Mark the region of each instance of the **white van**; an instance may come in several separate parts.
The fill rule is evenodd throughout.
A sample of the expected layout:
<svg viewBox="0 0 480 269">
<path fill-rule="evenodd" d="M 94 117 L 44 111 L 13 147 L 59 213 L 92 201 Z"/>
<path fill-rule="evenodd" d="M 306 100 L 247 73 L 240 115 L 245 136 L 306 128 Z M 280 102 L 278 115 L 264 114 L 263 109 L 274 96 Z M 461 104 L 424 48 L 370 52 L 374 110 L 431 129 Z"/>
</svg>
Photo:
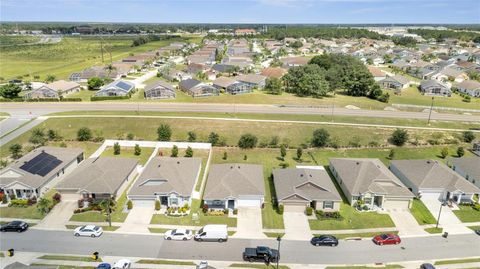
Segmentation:
<svg viewBox="0 0 480 269">
<path fill-rule="evenodd" d="M 215 241 L 222 242 L 227 241 L 228 237 L 227 225 L 207 225 L 202 228 L 198 230 L 194 237 L 195 241 Z"/>
</svg>

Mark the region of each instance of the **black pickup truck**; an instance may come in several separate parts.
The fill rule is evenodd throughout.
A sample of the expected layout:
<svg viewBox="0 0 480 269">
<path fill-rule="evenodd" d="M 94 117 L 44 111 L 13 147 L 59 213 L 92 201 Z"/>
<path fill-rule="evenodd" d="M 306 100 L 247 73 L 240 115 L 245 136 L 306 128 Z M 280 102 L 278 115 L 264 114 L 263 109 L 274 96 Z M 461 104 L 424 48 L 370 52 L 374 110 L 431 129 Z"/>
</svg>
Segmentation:
<svg viewBox="0 0 480 269">
<path fill-rule="evenodd" d="M 243 259 L 250 262 L 257 261 L 262 261 L 268 263 L 272 262 L 276 262 L 279 258 L 279 255 L 278 250 L 272 249 L 269 248 L 269 247 L 259 246 L 255 248 L 245 248 L 245 250 L 243 253 Z"/>
</svg>

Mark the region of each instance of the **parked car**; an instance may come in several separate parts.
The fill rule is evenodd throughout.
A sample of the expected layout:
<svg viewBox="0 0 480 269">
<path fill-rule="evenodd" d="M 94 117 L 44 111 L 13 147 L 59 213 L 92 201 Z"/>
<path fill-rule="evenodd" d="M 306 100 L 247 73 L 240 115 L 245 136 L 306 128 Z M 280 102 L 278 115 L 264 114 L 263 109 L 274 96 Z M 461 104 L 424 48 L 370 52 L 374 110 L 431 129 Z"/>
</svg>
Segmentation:
<svg viewBox="0 0 480 269">
<path fill-rule="evenodd" d="M 193 236 L 193 234 L 191 230 L 187 229 L 173 229 L 175 230 L 170 230 L 165 233 L 164 235 L 164 239 L 169 240 L 184 240 L 182 241 L 190 240 Z"/>
<path fill-rule="evenodd" d="M 97 269 L 110 269 L 112 268 L 110 264 L 108 263 L 103 263 L 99 264 L 96 268 Z"/>
<path fill-rule="evenodd" d="M 130 268 L 131 266 L 131 261 L 127 259 L 122 259 L 118 261 L 113 265 L 113 269 Z"/>
<path fill-rule="evenodd" d="M 478 235 L 480 235 L 480 229 L 476 229 L 478 230 L 475 230 L 475 233 Z"/>
<path fill-rule="evenodd" d="M 196 269 L 208 269 L 209 267 L 208 262 L 206 261 L 200 261 L 198 265 L 196 265 Z"/>
<path fill-rule="evenodd" d="M 197 232 L 193 238 L 197 241 L 215 241 L 222 242 L 227 241 L 228 237 L 227 225 L 205 225 L 204 227 L 197 231 Z"/>
<path fill-rule="evenodd" d="M 329 235 L 320 235 L 322 236 L 317 236 L 312 238 L 311 240 L 311 244 L 315 246 L 336 246 L 338 245 L 338 241 L 336 237 Z"/>
<path fill-rule="evenodd" d="M 28 229 L 28 225 L 26 222 L 22 221 L 13 221 L 6 224 L 0 226 L 0 231 L 3 232 L 11 231 L 20 232 L 26 231 Z"/>
<path fill-rule="evenodd" d="M 374 243 L 378 245 L 397 244 L 401 243 L 401 241 L 400 237 L 394 234 L 381 234 L 376 236 L 372 239 Z"/>
<path fill-rule="evenodd" d="M 273 262 L 277 262 L 275 261 L 279 260 L 279 255 L 278 250 L 272 249 L 268 247 L 263 246 L 259 246 L 255 248 L 245 248 L 245 250 L 243 253 L 243 259 L 250 262 L 257 261 L 262 261 L 268 263 Z"/>
<path fill-rule="evenodd" d="M 435 268 L 432 264 L 428 263 L 425 263 L 421 265 L 420 268 L 421 269 L 435 269 Z"/>
<path fill-rule="evenodd" d="M 74 231 L 74 235 L 78 237 L 79 236 L 83 236 L 98 237 L 102 235 L 103 231 L 103 230 L 100 226 L 90 225 L 84 225 L 86 226 L 81 226 L 76 228 Z"/>
</svg>

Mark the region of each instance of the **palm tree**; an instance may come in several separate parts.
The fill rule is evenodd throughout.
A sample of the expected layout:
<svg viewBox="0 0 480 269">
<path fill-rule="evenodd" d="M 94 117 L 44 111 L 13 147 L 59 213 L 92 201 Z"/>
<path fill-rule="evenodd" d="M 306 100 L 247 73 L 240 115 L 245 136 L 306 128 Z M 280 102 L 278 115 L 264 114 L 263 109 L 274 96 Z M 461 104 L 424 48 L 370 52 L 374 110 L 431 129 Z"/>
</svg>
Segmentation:
<svg viewBox="0 0 480 269">
<path fill-rule="evenodd" d="M 115 69 L 116 71 L 116 67 L 114 66 L 110 63 L 111 64 L 106 65 L 105 69 L 107 70 L 108 76 L 109 78 L 111 74 Z"/>
<path fill-rule="evenodd" d="M 99 206 L 102 210 L 104 212 L 107 214 L 107 220 L 109 223 L 110 228 L 111 226 L 111 210 L 112 202 L 110 198 L 106 199 L 105 199 L 99 202 Z"/>
<path fill-rule="evenodd" d="M 53 203 L 50 200 L 42 197 L 42 198 L 39 199 L 37 203 L 37 210 L 40 212 L 45 214 L 49 212 L 51 203 Z"/>
</svg>

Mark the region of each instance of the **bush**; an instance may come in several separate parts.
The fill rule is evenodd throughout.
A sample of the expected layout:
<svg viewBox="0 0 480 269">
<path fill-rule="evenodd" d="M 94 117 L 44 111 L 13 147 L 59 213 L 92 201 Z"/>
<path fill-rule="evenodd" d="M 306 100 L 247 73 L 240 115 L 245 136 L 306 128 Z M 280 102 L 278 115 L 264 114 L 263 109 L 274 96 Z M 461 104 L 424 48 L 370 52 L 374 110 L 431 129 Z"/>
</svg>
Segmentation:
<svg viewBox="0 0 480 269">
<path fill-rule="evenodd" d="M 57 192 L 57 193 L 54 194 L 52 198 L 55 204 L 59 204 L 57 203 L 61 202 L 61 194 Z"/>
<path fill-rule="evenodd" d="M 138 156 L 141 155 L 141 149 L 139 145 L 137 144 L 135 144 L 134 151 L 134 155 Z"/>
<path fill-rule="evenodd" d="M 197 137 L 196 133 L 193 131 L 189 131 L 187 134 L 188 138 L 186 139 L 190 142 L 196 141 Z"/>
<path fill-rule="evenodd" d="M 446 147 L 442 148 L 442 149 L 440 153 L 440 157 L 444 159 L 449 155 L 449 151 L 447 147 Z"/>
<path fill-rule="evenodd" d="M 29 206 L 33 205 L 37 203 L 37 198 L 34 196 L 28 199 L 28 204 Z"/>
<path fill-rule="evenodd" d="M 10 202 L 9 207 L 27 207 L 28 205 L 28 200 L 26 199 L 11 199 Z"/>
<path fill-rule="evenodd" d="M 132 200 L 128 200 L 127 203 L 127 209 L 130 210 L 133 208 L 133 204 Z"/>
<path fill-rule="evenodd" d="M 202 212 L 204 213 L 208 212 L 209 207 L 207 206 L 209 205 L 205 204 L 202 206 Z"/>
<path fill-rule="evenodd" d="M 127 140 L 133 140 L 134 138 L 135 137 L 133 133 L 128 133 L 127 136 Z"/>
<path fill-rule="evenodd" d="M 174 144 L 171 152 L 171 157 L 177 157 L 178 155 L 178 147 L 175 145 Z"/>
<path fill-rule="evenodd" d="M 117 100 L 130 99 L 130 95 L 125 95 L 127 96 L 91 96 L 90 99 L 92 101 L 96 101 L 113 100 Z"/>
<path fill-rule="evenodd" d="M 169 125 L 167 124 L 162 124 L 158 127 L 157 132 L 157 136 L 158 134 L 157 140 L 162 141 L 170 141 L 171 139 L 172 131 Z"/>
<path fill-rule="evenodd" d="M 258 140 L 256 136 L 252 134 L 248 133 L 246 133 L 241 136 L 238 142 L 238 146 L 242 149 L 250 149 L 256 147 Z"/>
<path fill-rule="evenodd" d="M 92 139 L 92 132 L 90 128 L 86 127 L 81 127 L 77 132 L 77 140 L 80 141 L 90 141 L 88 140 Z"/>
<path fill-rule="evenodd" d="M 160 210 L 161 206 L 160 200 L 156 199 L 155 202 L 155 210 L 158 211 Z"/>
<path fill-rule="evenodd" d="M 469 143 L 471 143 L 475 138 L 475 134 L 471 131 L 465 131 L 465 133 L 464 131 L 462 135 L 463 137 L 463 141 Z"/>
<path fill-rule="evenodd" d="M 409 136 L 407 131 L 403 129 L 396 129 L 392 134 L 390 138 L 390 142 L 395 145 L 398 146 L 403 146 L 408 140 Z"/>
<path fill-rule="evenodd" d="M 121 152 L 121 148 L 118 142 L 115 142 L 113 147 L 113 151 L 114 155 L 119 155 Z"/>
<path fill-rule="evenodd" d="M 464 156 L 465 152 L 463 147 L 458 147 L 457 150 L 457 156 L 460 157 Z"/>
<path fill-rule="evenodd" d="M 238 214 L 238 209 L 233 209 L 233 214 L 236 215 Z"/>
<path fill-rule="evenodd" d="M 223 154 L 223 155 L 222 159 L 225 160 L 227 160 L 228 156 L 227 152 L 225 151 Z"/>
<path fill-rule="evenodd" d="M 208 137 L 208 142 L 212 144 L 212 146 L 217 146 L 219 142 L 220 138 L 220 136 L 216 133 L 215 132 L 211 132 Z"/>
<path fill-rule="evenodd" d="M 16 144 L 12 144 L 9 148 L 10 153 L 12 158 L 15 159 L 19 159 L 22 155 L 22 145 L 17 143 Z"/>
<path fill-rule="evenodd" d="M 318 129 L 313 132 L 312 145 L 315 147 L 324 147 L 329 141 L 330 135 L 327 130 L 323 129 Z"/>
<path fill-rule="evenodd" d="M 283 168 L 288 168 L 289 167 L 289 163 L 285 162 L 283 162 L 278 165 Z"/>
<path fill-rule="evenodd" d="M 311 216 L 313 213 L 313 208 L 309 206 L 307 207 L 306 208 L 306 214 L 307 216 Z"/>
<path fill-rule="evenodd" d="M 388 158 L 389 160 L 393 160 L 395 156 L 395 150 L 393 149 L 391 149 L 389 153 Z"/>
<path fill-rule="evenodd" d="M 193 157 L 193 150 L 190 146 L 188 147 L 187 148 L 185 152 L 185 157 Z"/>
<path fill-rule="evenodd" d="M 341 219 L 341 217 L 340 213 L 336 211 L 334 212 L 326 212 L 319 210 L 316 211 L 317 218 L 322 219 Z"/>
<path fill-rule="evenodd" d="M 283 215 L 284 211 L 284 205 L 283 204 L 279 204 L 277 210 L 278 214 Z"/>
</svg>

